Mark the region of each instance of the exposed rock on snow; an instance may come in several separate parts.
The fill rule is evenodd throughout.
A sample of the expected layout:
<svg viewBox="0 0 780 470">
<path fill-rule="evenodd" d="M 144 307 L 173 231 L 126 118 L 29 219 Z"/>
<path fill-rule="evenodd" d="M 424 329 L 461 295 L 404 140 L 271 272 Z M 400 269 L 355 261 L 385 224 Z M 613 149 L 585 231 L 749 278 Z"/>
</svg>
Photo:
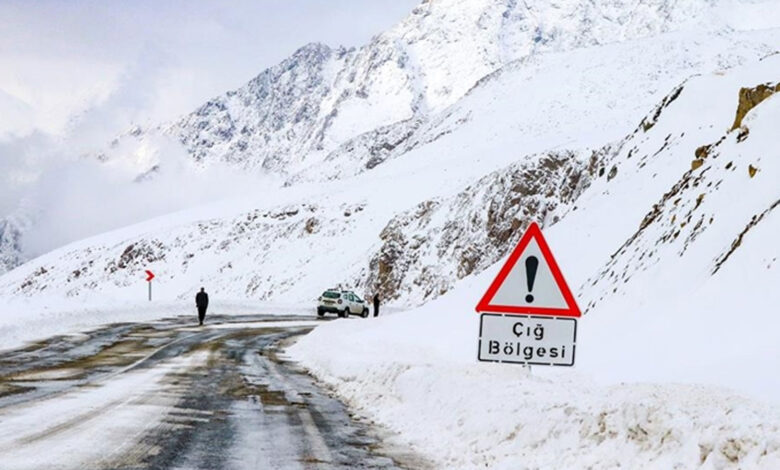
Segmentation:
<svg viewBox="0 0 780 470">
<path fill-rule="evenodd" d="M 195 159 L 200 161 L 217 159 L 249 167 L 259 165 L 265 169 L 273 170 L 282 168 L 291 156 L 322 147 L 324 135 L 316 126 L 325 126 L 333 118 L 328 111 L 321 109 L 330 91 L 332 69 L 342 67 L 347 51 L 341 50 L 335 51 L 322 44 L 308 44 L 278 65 L 263 72 L 242 88 L 214 99 L 166 129 L 166 133 L 178 139 Z"/>
<path fill-rule="evenodd" d="M 716 262 L 712 272 L 713 275 L 717 273 L 721 268 L 741 245 L 749 231 L 763 221 L 765 217 L 769 215 L 780 206 L 780 198 L 771 204 L 767 209 L 753 216 L 747 225 L 732 242 L 729 250 L 722 255 Z"/>
<path fill-rule="evenodd" d="M 652 121 L 643 120 L 644 133 L 635 133 L 627 139 L 614 159 L 633 178 L 656 178 L 663 162 L 695 156 L 692 164 L 672 180 L 671 168 L 667 167 L 667 177 L 672 183 L 641 219 L 638 228 L 612 256 L 598 275 L 589 282 L 601 293 L 587 306 L 590 311 L 603 299 L 623 290 L 637 274 L 674 259 L 685 259 L 690 249 L 705 257 L 707 265 L 699 267 L 716 274 L 740 245 L 750 230 L 768 217 L 778 205 L 779 195 L 767 177 L 756 179 L 756 166 L 760 161 L 764 166 L 773 161 L 777 148 L 769 143 L 778 102 L 773 96 L 775 86 L 741 87 L 738 94 L 727 90 L 741 80 L 778 76 L 780 59 L 773 57 L 742 70 L 732 71 L 719 81 L 712 78 L 694 78 L 683 91 L 673 93 L 679 99 L 675 104 L 668 103 L 654 112 Z M 711 116 L 699 111 L 700 121 L 694 123 L 678 118 L 700 108 L 705 99 L 710 99 Z M 717 129 L 729 129 L 724 125 L 735 108 L 737 113 L 737 124 L 725 133 L 718 134 Z M 648 128 L 645 122 L 664 123 Z M 709 143 L 702 144 L 703 139 L 714 139 Z"/>
<path fill-rule="evenodd" d="M 775 93 L 780 91 L 780 82 L 772 84 L 762 84 L 752 88 L 741 88 L 739 95 L 739 104 L 732 130 L 740 128 L 742 124 L 742 121 L 748 112 Z"/>
<path fill-rule="evenodd" d="M 460 279 L 498 262 L 517 241 L 531 220 L 539 220 L 551 224 L 557 222 L 590 182 L 591 178 L 605 170 L 599 166 L 600 161 L 611 149 L 606 148 L 589 156 L 571 152 L 557 152 L 527 157 L 519 163 L 485 176 L 454 196 L 422 202 L 415 208 L 393 218 L 380 234 L 382 245 L 371 260 L 368 274 L 355 281 L 361 286 L 366 281 L 372 292 L 379 292 L 384 299 L 395 299 L 408 297 L 426 300 L 445 293 Z"/>
<path fill-rule="evenodd" d="M 266 299 L 279 296 L 305 279 L 311 257 L 316 256 L 335 260 L 329 267 L 347 272 L 351 259 L 340 260 L 332 250 L 341 242 L 346 219 L 360 225 L 365 218 L 362 203 L 325 207 L 309 204 L 283 205 L 273 210 L 253 210 L 230 217 L 207 218 L 153 232 L 120 231 L 99 240 L 88 240 L 85 244 L 64 248 L 20 268 L 0 281 L 0 291 L 8 295 L 19 294 L 33 296 L 45 291 L 60 292 L 70 296 L 110 295 L 120 299 L 133 297 L 133 286 L 137 286 L 145 269 L 153 269 L 160 284 L 161 296 L 186 298 L 201 285 L 208 284 L 217 297 Z M 318 291 L 304 289 L 305 297 L 318 295 Z"/>
</svg>

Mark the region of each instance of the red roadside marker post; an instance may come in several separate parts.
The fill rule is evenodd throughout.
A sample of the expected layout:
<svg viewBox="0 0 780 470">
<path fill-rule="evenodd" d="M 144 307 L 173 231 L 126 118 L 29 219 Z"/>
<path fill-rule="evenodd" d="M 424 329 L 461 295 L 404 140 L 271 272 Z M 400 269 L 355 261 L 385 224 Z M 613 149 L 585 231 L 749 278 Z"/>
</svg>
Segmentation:
<svg viewBox="0 0 780 470">
<path fill-rule="evenodd" d="M 573 366 L 575 358 L 577 319 L 582 314 L 538 225 L 534 222 L 529 227 L 475 309 L 481 316 L 480 321 L 478 361 L 531 365 Z"/>
<path fill-rule="evenodd" d="M 155 275 L 149 270 L 144 271 L 147 275 L 147 276 L 146 280 L 148 284 L 148 299 L 151 303 L 152 299 L 152 281 L 155 277 Z"/>
</svg>

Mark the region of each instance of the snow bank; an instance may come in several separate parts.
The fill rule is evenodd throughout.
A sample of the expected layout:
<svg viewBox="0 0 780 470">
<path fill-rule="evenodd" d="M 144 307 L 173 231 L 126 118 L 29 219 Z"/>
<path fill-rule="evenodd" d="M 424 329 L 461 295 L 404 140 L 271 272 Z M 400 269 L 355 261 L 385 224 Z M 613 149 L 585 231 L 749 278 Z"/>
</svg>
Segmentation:
<svg viewBox="0 0 780 470">
<path fill-rule="evenodd" d="M 588 468 L 740 468 L 773 469 L 780 467 L 780 409 L 712 386 L 644 383 L 603 385 L 578 368 L 568 369 L 531 368 L 476 362 L 478 315 L 472 310 L 478 296 L 469 295 L 490 282 L 489 274 L 462 283 L 456 290 L 420 308 L 411 311 L 367 321 L 337 321 L 319 327 L 287 351 L 288 356 L 304 364 L 312 374 L 331 387 L 359 413 L 394 431 L 393 445 L 407 446 L 432 460 L 438 467 L 451 469 Z"/>
</svg>

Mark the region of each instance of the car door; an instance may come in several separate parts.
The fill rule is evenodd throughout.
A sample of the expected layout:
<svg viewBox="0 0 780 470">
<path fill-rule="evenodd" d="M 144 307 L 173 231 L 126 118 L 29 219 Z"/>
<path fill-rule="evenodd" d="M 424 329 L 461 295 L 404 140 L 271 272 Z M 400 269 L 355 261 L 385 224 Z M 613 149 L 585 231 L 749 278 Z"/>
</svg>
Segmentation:
<svg viewBox="0 0 780 470">
<path fill-rule="evenodd" d="M 358 313 L 362 310 L 358 307 L 357 298 L 354 294 L 350 293 L 349 295 L 350 307 L 350 311 L 353 313 Z"/>
</svg>

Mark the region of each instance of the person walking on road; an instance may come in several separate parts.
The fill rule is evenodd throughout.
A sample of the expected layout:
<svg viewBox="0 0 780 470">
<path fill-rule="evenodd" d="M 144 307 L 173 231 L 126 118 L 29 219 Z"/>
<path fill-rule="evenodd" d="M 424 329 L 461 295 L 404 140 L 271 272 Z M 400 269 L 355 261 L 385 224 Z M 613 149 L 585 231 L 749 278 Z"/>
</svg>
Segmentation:
<svg viewBox="0 0 780 470">
<path fill-rule="evenodd" d="M 199 324 L 202 325 L 204 321 L 209 302 L 208 295 L 202 286 L 201 291 L 196 294 L 195 300 L 198 311 Z"/>
<path fill-rule="evenodd" d="M 373 297 L 373 305 L 374 317 L 378 317 L 379 313 L 380 301 L 379 295 L 375 294 Z"/>
</svg>

